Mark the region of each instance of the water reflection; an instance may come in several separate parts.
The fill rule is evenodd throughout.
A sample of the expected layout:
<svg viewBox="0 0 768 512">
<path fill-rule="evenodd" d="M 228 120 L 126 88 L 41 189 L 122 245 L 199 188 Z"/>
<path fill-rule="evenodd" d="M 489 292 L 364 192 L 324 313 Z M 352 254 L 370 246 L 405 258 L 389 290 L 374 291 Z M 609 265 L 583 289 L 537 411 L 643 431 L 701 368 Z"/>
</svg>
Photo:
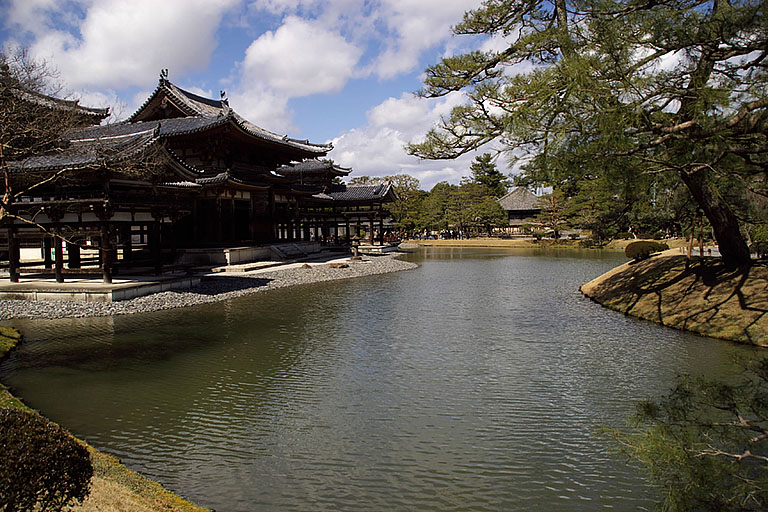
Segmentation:
<svg viewBox="0 0 768 512">
<path fill-rule="evenodd" d="M 619 425 L 631 411 L 634 401 L 663 392 L 678 372 L 722 374 L 732 371 L 732 356 L 750 349 L 662 328 L 607 311 L 581 296 L 577 287 L 624 259 L 592 252 L 572 252 L 430 249 L 407 256 L 423 264 L 416 271 L 285 289 L 191 309 L 85 321 L 18 321 L 28 340 L 2 367 L 4 381 L 36 408 L 146 474 L 205 505 L 222 511 L 335 509 L 454 510 L 578 510 L 604 508 L 634 510 L 650 507 L 653 493 L 595 431 L 596 424 Z"/>
</svg>

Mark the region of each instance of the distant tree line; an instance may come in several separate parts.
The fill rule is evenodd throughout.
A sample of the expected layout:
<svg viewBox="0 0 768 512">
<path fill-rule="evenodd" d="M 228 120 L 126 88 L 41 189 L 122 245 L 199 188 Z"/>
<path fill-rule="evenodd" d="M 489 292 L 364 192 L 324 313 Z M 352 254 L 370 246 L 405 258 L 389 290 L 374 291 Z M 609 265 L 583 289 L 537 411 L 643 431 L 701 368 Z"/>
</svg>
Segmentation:
<svg viewBox="0 0 768 512">
<path fill-rule="evenodd" d="M 507 216 L 497 200 L 506 193 L 509 178 L 499 171 L 490 154 L 486 154 L 478 157 L 470 168 L 471 176 L 465 177 L 458 186 L 444 182 L 438 183 L 428 192 L 421 189 L 419 180 L 409 175 L 401 174 L 379 177 L 362 176 L 351 179 L 350 185 L 367 185 L 391 182 L 398 198 L 390 208 L 397 229 L 405 236 L 413 236 L 431 232 L 461 234 L 467 236 L 480 233 L 490 235 L 494 229 L 506 225 Z"/>
<path fill-rule="evenodd" d="M 579 230 L 587 245 L 600 245 L 616 238 L 646 238 L 689 237 L 692 231 L 697 238 L 714 239 L 712 226 L 687 188 L 669 176 L 636 172 L 632 169 L 619 167 L 608 169 L 587 178 L 563 180 L 554 186 L 527 168 L 517 175 L 507 175 L 500 171 L 491 152 L 477 156 L 469 169 L 469 174 L 457 185 L 443 181 L 438 183 L 429 191 L 422 190 L 418 179 L 405 174 L 376 177 L 364 176 L 351 178 L 350 185 L 367 185 L 391 182 L 398 197 L 391 209 L 396 229 L 406 236 L 416 236 L 434 232 L 470 236 L 504 234 L 503 228 L 508 226 L 507 215 L 497 200 L 515 185 L 533 190 L 545 188 L 551 191 L 542 195 L 539 202 L 541 213 L 531 218 L 527 227 L 532 235 L 560 238 L 565 230 Z M 741 232 L 749 244 L 768 242 L 768 201 L 762 195 L 746 193 L 742 210 L 749 212 L 748 220 L 741 222 Z"/>
</svg>

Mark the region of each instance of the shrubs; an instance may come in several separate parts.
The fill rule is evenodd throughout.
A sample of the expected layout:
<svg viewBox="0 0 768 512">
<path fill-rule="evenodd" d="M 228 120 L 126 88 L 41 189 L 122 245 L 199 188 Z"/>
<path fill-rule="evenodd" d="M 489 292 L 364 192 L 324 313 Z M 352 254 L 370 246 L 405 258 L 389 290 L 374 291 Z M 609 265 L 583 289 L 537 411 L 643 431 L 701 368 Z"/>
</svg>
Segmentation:
<svg viewBox="0 0 768 512">
<path fill-rule="evenodd" d="M 0 408 L 0 510 L 7 512 L 35 510 L 40 511 L 59 511 L 72 502 L 81 502 L 90 493 L 90 482 L 93 470 L 87 449 L 71 436 L 66 430 L 36 414 L 18 409 Z"/>
<path fill-rule="evenodd" d="M 652 241 L 642 240 L 628 244 L 625 250 L 625 255 L 633 260 L 638 261 L 648 258 L 651 254 L 665 250 L 669 248 L 667 244 Z"/>
</svg>

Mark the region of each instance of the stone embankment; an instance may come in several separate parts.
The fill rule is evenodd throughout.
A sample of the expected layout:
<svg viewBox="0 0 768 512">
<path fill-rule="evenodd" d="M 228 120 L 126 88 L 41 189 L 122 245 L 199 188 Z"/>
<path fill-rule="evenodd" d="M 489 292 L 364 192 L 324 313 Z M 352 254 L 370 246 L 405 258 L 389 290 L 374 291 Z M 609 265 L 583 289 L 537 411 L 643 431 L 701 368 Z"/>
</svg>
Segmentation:
<svg viewBox="0 0 768 512">
<path fill-rule="evenodd" d="M 236 273 L 222 273 L 207 275 L 197 287 L 183 291 L 168 291 L 124 301 L 108 303 L 55 301 L 0 300 L 0 320 L 18 318 L 57 318 L 107 316 L 140 313 L 191 306 L 227 300 L 250 294 L 284 287 L 395 272 L 415 268 L 415 264 L 400 260 L 392 255 L 365 257 L 362 261 L 345 261 L 349 266 L 337 269 L 327 263 L 294 264 L 275 269 Z"/>
</svg>

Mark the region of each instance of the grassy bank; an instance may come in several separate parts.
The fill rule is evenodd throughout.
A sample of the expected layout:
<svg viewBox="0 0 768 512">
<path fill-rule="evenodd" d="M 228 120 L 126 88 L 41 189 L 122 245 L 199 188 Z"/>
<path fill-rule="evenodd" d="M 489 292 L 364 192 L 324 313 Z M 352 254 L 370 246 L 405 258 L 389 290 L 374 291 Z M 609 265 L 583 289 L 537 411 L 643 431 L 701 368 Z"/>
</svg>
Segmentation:
<svg viewBox="0 0 768 512">
<path fill-rule="evenodd" d="M 71 511 L 88 512 L 202 512 L 209 510 L 189 502 L 165 489 L 158 483 L 148 479 L 122 465 L 117 458 L 101 452 L 84 443 L 88 448 L 94 470 L 90 495 L 81 506 L 71 507 Z M 0 361 L 22 340 L 20 334 L 13 329 L 0 326 Z M 28 410 L 32 410 L 11 394 L 7 388 L 0 384 L 0 407 L 12 407 Z"/>
<path fill-rule="evenodd" d="M 491 238 L 477 238 L 479 239 L 459 240 L 407 240 L 403 243 L 417 246 L 432 247 L 480 248 L 517 247 L 529 248 L 544 247 L 578 247 L 578 241 L 563 239 L 557 241 L 549 240 L 536 241 L 530 240 L 505 239 Z"/>
<path fill-rule="evenodd" d="M 719 258 L 694 258 L 690 261 L 670 250 L 646 260 L 626 263 L 582 286 L 581 291 L 596 302 L 627 315 L 652 321 L 667 326 L 718 338 L 768 347 L 768 263 L 757 263 L 745 272 L 725 268 Z"/>
<path fill-rule="evenodd" d="M 514 248 L 581 248 L 580 241 L 567 239 L 551 240 L 546 239 L 538 241 L 530 239 L 510 239 L 488 238 L 480 238 L 467 240 L 407 240 L 403 243 L 416 246 L 435 247 L 476 248 L 499 248 L 503 247 Z M 610 242 L 600 249 L 615 251 L 623 251 L 629 243 L 636 241 L 632 239 L 628 240 L 619 239 Z M 671 248 L 677 248 L 686 246 L 688 241 L 681 239 L 662 240 Z"/>
</svg>

